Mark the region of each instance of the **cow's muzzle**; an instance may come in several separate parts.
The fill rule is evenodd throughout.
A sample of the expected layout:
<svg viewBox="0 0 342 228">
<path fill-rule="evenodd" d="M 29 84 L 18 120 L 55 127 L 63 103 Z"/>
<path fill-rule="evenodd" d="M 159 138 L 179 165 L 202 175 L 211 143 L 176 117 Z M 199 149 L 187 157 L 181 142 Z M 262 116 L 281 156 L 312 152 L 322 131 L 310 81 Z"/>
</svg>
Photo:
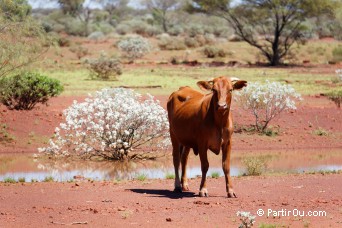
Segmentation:
<svg viewBox="0 0 342 228">
<path fill-rule="evenodd" d="M 220 111 L 224 111 L 228 109 L 228 105 L 227 104 L 223 104 L 223 105 L 218 104 L 218 110 Z"/>
</svg>

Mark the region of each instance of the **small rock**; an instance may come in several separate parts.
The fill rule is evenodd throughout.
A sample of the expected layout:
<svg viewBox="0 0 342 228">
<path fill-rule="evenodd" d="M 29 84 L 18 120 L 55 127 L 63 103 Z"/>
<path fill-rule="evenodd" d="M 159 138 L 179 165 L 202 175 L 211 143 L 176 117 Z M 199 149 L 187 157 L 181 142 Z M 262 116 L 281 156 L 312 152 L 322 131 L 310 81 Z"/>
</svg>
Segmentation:
<svg viewBox="0 0 342 228">
<path fill-rule="evenodd" d="M 170 218 L 166 218 L 167 223 L 168 222 L 171 222 L 173 220 Z"/>
</svg>

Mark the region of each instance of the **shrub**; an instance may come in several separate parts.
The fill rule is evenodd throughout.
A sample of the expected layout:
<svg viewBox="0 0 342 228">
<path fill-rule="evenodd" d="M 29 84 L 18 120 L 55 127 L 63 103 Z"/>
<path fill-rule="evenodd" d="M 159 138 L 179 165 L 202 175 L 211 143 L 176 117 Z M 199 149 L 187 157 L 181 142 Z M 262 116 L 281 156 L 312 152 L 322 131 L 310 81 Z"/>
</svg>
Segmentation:
<svg viewBox="0 0 342 228">
<path fill-rule="evenodd" d="M 63 91 L 63 87 L 57 79 L 52 79 L 38 73 L 27 72 L 11 77 L 5 77 L 0 80 L 0 101 L 6 106 L 10 109 L 23 110 L 30 110 L 34 108 L 36 104 L 40 103 L 45 104 L 50 98 L 59 95 Z"/>
<path fill-rule="evenodd" d="M 116 28 L 116 32 L 121 35 L 125 35 L 131 32 L 131 30 L 130 26 L 129 26 L 126 24 L 119 24 Z"/>
<path fill-rule="evenodd" d="M 19 179 L 18 177 L 18 182 L 22 183 L 26 182 L 26 181 L 25 177 L 20 177 Z"/>
<path fill-rule="evenodd" d="M 49 147 L 40 149 L 40 151 L 56 156 L 77 156 L 85 159 L 93 157 L 102 157 L 106 159 L 121 160 L 126 159 L 151 158 L 148 153 L 156 149 L 161 149 L 170 144 L 168 131 L 169 127 L 166 112 L 154 98 L 149 95 L 145 100 L 132 90 L 119 88 L 113 89 L 104 89 L 96 93 L 94 97 L 90 97 L 81 103 L 74 102 L 74 104 L 64 111 L 65 123 L 60 123 L 60 128 L 56 128 L 54 138 L 50 140 Z M 149 151 L 140 153 L 135 151 L 140 148 L 146 148 L 145 145 L 149 145 Z"/>
<path fill-rule="evenodd" d="M 64 18 L 64 20 L 62 20 L 62 23 L 65 27 L 65 32 L 70 35 L 79 36 L 87 36 L 87 28 L 85 24 L 81 21 L 77 19 L 71 18 L 73 17 L 67 17 L 69 18 Z"/>
<path fill-rule="evenodd" d="M 242 104 L 244 109 L 251 111 L 255 118 L 255 127 L 258 131 L 263 132 L 265 131 L 270 121 L 284 111 L 296 109 L 295 100 L 301 100 L 300 94 L 296 93 L 293 87 L 289 85 L 285 85 L 278 82 L 272 82 L 266 81 L 266 84 L 255 83 L 251 83 L 245 88 L 238 92 L 238 96 L 236 98 L 239 102 L 239 104 Z"/>
<path fill-rule="evenodd" d="M 183 39 L 179 37 L 175 37 L 161 36 L 160 38 L 160 42 L 158 43 L 159 47 L 163 50 L 185 50 L 186 48 L 186 47 L 185 43 Z"/>
<path fill-rule="evenodd" d="M 238 36 L 235 34 L 232 35 L 227 39 L 231 42 L 238 42 L 242 41 L 242 38 Z"/>
<path fill-rule="evenodd" d="M 341 106 L 342 100 L 342 90 L 338 90 L 336 91 L 330 92 L 326 94 L 327 97 L 335 103 L 338 108 L 342 107 Z"/>
<path fill-rule="evenodd" d="M 191 37 L 185 37 L 184 42 L 187 47 L 191 48 L 195 48 L 200 46 L 200 43 L 195 39 L 197 38 Z"/>
<path fill-rule="evenodd" d="M 204 34 L 204 30 L 202 26 L 198 24 L 194 24 L 190 25 L 187 29 L 187 31 L 186 31 L 189 36 L 191 37 L 195 37 L 197 35 L 202 35 Z"/>
<path fill-rule="evenodd" d="M 57 42 L 60 47 L 69 47 L 71 43 L 70 39 L 69 39 L 65 37 L 59 37 L 57 40 Z"/>
<path fill-rule="evenodd" d="M 210 34 L 208 33 L 204 35 L 205 40 L 205 44 L 212 44 L 216 43 L 216 39 L 214 34 Z"/>
<path fill-rule="evenodd" d="M 161 30 L 149 24 L 142 20 L 140 20 L 134 19 L 136 20 L 132 20 L 123 22 L 116 27 L 116 30 L 118 34 L 124 35 L 130 33 L 135 33 L 144 36 L 154 36 L 161 33 Z"/>
<path fill-rule="evenodd" d="M 97 31 L 102 32 L 102 33 L 107 35 L 108 34 L 114 31 L 114 27 L 110 24 L 106 22 L 102 22 L 97 24 L 96 23 L 96 27 L 95 25 L 93 29 L 92 27 L 93 30 L 91 31 Z"/>
<path fill-rule="evenodd" d="M 225 57 L 226 55 L 225 51 L 221 48 L 220 48 L 213 46 L 206 46 L 203 50 L 204 56 L 205 54 L 208 58 Z"/>
<path fill-rule="evenodd" d="M 115 58 L 111 58 L 102 53 L 100 57 L 98 59 L 94 59 L 88 60 L 85 62 L 88 66 L 88 68 L 90 72 L 90 77 L 93 78 L 98 78 L 106 80 L 111 79 L 112 79 L 116 80 L 116 76 L 122 74 L 122 72 L 121 65 L 119 60 Z"/>
<path fill-rule="evenodd" d="M 97 41 L 103 39 L 105 37 L 103 33 L 104 32 L 98 31 L 94 31 L 96 32 L 93 32 L 87 37 L 88 39 Z"/>
<path fill-rule="evenodd" d="M 337 47 L 333 49 L 332 53 L 333 57 L 333 61 L 340 62 L 342 62 L 342 45 L 338 45 Z"/>
<path fill-rule="evenodd" d="M 143 57 L 146 54 L 151 50 L 151 46 L 148 40 L 140 36 L 135 36 L 133 37 L 129 37 L 123 40 L 119 41 L 118 46 L 119 49 L 124 52 L 127 58 L 132 62 L 136 59 L 139 58 Z"/>
<path fill-rule="evenodd" d="M 335 71 L 337 76 L 340 82 L 341 81 L 342 83 L 342 69 L 338 69 Z"/>
<path fill-rule="evenodd" d="M 263 156 L 251 156 L 244 158 L 242 161 L 246 168 L 246 172 L 245 175 L 250 176 L 258 176 L 262 174 L 265 170 L 267 165 L 267 157 Z"/>
<path fill-rule="evenodd" d="M 181 35 L 184 31 L 184 30 L 181 26 L 177 25 L 175 26 L 174 26 L 169 29 L 168 30 L 168 34 L 173 35 L 171 36 L 176 36 Z"/>
<path fill-rule="evenodd" d="M 89 50 L 86 48 L 82 46 L 78 45 L 76 46 L 74 46 L 70 48 L 70 51 L 76 54 L 78 59 L 80 59 L 84 57 L 89 54 Z"/>
</svg>

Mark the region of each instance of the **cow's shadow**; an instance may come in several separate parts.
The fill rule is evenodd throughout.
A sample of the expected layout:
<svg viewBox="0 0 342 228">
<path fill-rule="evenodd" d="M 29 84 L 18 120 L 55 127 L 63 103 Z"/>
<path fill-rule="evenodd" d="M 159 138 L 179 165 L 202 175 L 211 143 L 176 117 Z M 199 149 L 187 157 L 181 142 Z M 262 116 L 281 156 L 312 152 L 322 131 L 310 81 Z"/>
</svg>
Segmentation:
<svg viewBox="0 0 342 228">
<path fill-rule="evenodd" d="M 177 192 L 169 190 L 161 189 L 127 189 L 129 190 L 136 193 L 152 195 L 150 196 L 155 197 L 164 197 L 172 199 L 189 198 L 195 197 L 199 195 L 192 192 Z"/>
</svg>

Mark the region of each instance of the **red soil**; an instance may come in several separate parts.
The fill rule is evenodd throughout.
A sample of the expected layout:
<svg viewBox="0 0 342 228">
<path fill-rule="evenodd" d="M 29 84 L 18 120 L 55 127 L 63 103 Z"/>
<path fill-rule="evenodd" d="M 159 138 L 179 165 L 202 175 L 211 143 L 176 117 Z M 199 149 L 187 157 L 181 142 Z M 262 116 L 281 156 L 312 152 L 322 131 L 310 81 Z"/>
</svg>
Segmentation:
<svg viewBox="0 0 342 228">
<path fill-rule="evenodd" d="M 68 225 L 80 223 L 87 224 L 91 227 L 227 227 L 237 227 L 241 223 L 236 215 L 237 211 L 248 211 L 256 216 L 258 209 L 264 209 L 265 215 L 256 217 L 256 227 L 263 223 L 283 225 L 289 227 L 341 227 L 342 219 L 342 200 L 341 196 L 342 180 L 342 174 L 319 175 L 297 175 L 254 177 L 233 178 L 238 198 L 234 199 L 226 198 L 224 183 L 224 178 L 208 180 L 209 198 L 197 198 L 197 188 L 200 178 L 191 179 L 189 183 L 192 191 L 184 193 L 173 193 L 173 180 L 132 181 L 120 183 L 106 182 L 46 183 L 0 184 L 0 227 L 42 227 Z M 318 211 L 326 212 L 325 216 L 294 216 L 297 212 L 307 214 L 311 212 L 319 213 Z M 284 211 L 267 216 L 268 210 Z"/>
</svg>

